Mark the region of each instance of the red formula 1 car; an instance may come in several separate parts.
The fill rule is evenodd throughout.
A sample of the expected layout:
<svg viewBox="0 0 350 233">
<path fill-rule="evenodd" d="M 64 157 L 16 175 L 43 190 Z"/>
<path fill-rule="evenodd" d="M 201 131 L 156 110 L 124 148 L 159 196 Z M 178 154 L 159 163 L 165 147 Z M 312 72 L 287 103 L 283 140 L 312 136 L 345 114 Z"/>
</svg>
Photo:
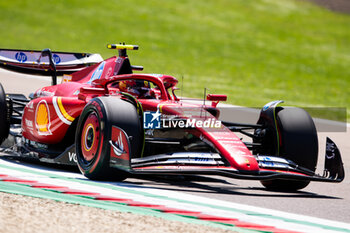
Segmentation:
<svg viewBox="0 0 350 233">
<path fill-rule="evenodd" d="M 344 171 L 339 151 L 335 144 L 328 138 L 324 175 L 315 174 L 318 155 L 318 144 L 317 133 L 312 118 L 303 109 L 278 106 L 282 101 L 274 101 L 263 107 L 256 125 L 219 121 L 220 110 L 216 107 L 218 102 L 226 100 L 226 96 L 209 94 L 205 98 L 212 104 L 196 103 L 180 100 L 175 94 L 177 79 L 167 75 L 145 74 L 135 74 L 132 70 L 143 70 L 141 66 L 132 66 L 126 53 L 127 49 L 136 50 L 137 46 L 118 44 L 111 44 L 107 48 L 119 50 L 119 56 L 103 60 L 95 54 L 60 53 L 46 49 L 42 51 L 31 51 L 0 49 L 0 65 L 5 68 L 26 72 L 40 72 L 52 75 L 52 86 L 43 87 L 27 97 L 17 94 L 6 94 L 0 84 L 0 142 L 12 156 L 33 157 L 46 162 L 77 165 L 85 176 L 92 179 L 108 179 L 123 180 L 131 174 L 183 175 L 192 174 L 219 175 L 241 179 L 260 180 L 264 186 L 270 189 L 281 189 L 296 190 L 306 187 L 310 181 L 341 182 L 344 178 Z M 242 133 L 252 138 L 251 142 L 243 142 L 236 133 Z M 69 74 L 63 76 L 61 84 L 57 85 L 56 74 Z"/>
</svg>

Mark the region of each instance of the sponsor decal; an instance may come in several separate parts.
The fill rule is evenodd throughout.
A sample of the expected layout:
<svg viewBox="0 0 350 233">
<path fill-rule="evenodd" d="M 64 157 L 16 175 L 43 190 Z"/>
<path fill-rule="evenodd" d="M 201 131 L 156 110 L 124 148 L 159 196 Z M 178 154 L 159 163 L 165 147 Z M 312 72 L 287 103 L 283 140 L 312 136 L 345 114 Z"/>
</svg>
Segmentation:
<svg viewBox="0 0 350 233">
<path fill-rule="evenodd" d="M 64 74 L 62 78 L 62 82 L 60 83 L 64 83 L 69 82 L 72 80 L 72 75 L 70 75 Z"/>
<path fill-rule="evenodd" d="M 117 156 L 121 156 L 124 152 L 125 154 L 124 148 L 124 144 L 122 138 L 122 132 L 120 132 L 120 133 L 117 140 L 114 143 L 111 139 L 110 143 L 112 146 L 114 152 Z"/>
<path fill-rule="evenodd" d="M 61 58 L 56 54 L 53 54 L 53 60 L 55 64 L 59 64 L 61 62 Z"/>
<path fill-rule="evenodd" d="M 207 158 L 203 158 L 198 157 L 194 158 L 194 161 L 199 162 L 207 162 L 211 159 Z M 211 160 L 213 160 L 212 158 Z"/>
<path fill-rule="evenodd" d="M 113 126 L 112 129 L 112 136 L 110 141 L 109 142 L 109 143 L 111 147 L 111 151 L 115 156 L 113 157 L 118 157 L 122 159 L 127 160 L 129 159 L 129 144 L 126 133 L 121 129 L 115 126 Z"/>
<path fill-rule="evenodd" d="M 113 68 L 111 67 L 109 67 L 106 73 L 105 78 L 107 78 L 111 76 L 112 76 L 113 70 Z"/>
<path fill-rule="evenodd" d="M 278 168 L 291 168 L 289 164 L 289 161 L 285 159 L 277 157 L 260 156 L 260 154 L 257 158 L 258 163 L 260 167 Z"/>
<path fill-rule="evenodd" d="M 25 53 L 21 52 L 17 52 L 15 55 L 16 60 L 22 63 L 26 62 L 27 60 L 27 55 Z"/>
<path fill-rule="evenodd" d="M 51 125 L 50 118 L 50 114 L 47 102 L 45 100 L 41 100 L 38 104 L 36 109 L 35 118 L 35 123 L 37 131 L 39 135 L 50 135 L 52 134 L 50 130 Z"/>
<path fill-rule="evenodd" d="M 337 148 L 335 144 L 335 143 L 330 140 L 327 140 L 326 145 L 326 158 L 329 159 L 334 159 L 336 155 L 338 149 Z"/>
<path fill-rule="evenodd" d="M 68 158 L 70 162 L 73 161 L 76 163 L 77 163 L 77 157 L 76 153 L 72 152 L 68 152 Z"/>
<path fill-rule="evenodd" d="M 33 122 L 31 120 L 25 119 L 25 123 L 27 127 L 33 128 Z"/>
<path fill-rule="evenodd" d="M 34 106 L 32 101 L 28 103 L 27 106 L 28 109 L 34 109 Z"/>
<path fill-rule="evenodd" d="M 34 95 L 35 99 L 36 97 L 40 97 L 42 96 L 44 97 L 49 96 L 53 96 L 54 94 L 54 93 L 47 91 L 43 90 L 39 89 L 41 90 L 36 91 Z"/>
<path fill-rule="evenodd" d="M 274 166 L 274 163 L 273 163 L 271 158 L 267 157 L 263 157 L 263 161 L 260 162 L 265 166 L 272 166 L 270 167 Z"/>
<path fill-rule="evenodd" d="M 47 144 L 43 144 L 35 141 L 32 141 L 28 139 L 23 138 L 25 139 L 22 139 L 26 145 L 36 148 L 40 149 L 44 149 L 44 150 L 48 149 L 48 145 Z"/>
<path fill-rule="evenodd" d="M 265 111 L 271 106 L 268 104 L 266 104 L 263 108 L 262 110 Z"/>
<path fill-rule="evenodd" d="M 61 121 L 68 125 L 71 125 L 75 118 L 69 115 L 65 109 L 62 103 L 62 97 L 53 97 L 53 105 L 57 115 Z"/>
<path fill-rule="evenodd" d="M 90 79 L 87 83 L 89 84 L 93 83 L 91 82 L 98 79 L 100 79 L 101 76 L 103 72 L 105 64 L 104 60 L 97 68 L 92 75 Z"/>
<path fill-rule="evenodd" d="M 342 180 L 344 179 L 344 171 L 343 164 L 339 150 L 335 143 L 329 138 L 327 136 L 326 141 L 326 148 L 325 163 L 325 167 L 324 176 L 329 177 L 327 178 L 337 179 L 335 178 Z"/>
</svg>

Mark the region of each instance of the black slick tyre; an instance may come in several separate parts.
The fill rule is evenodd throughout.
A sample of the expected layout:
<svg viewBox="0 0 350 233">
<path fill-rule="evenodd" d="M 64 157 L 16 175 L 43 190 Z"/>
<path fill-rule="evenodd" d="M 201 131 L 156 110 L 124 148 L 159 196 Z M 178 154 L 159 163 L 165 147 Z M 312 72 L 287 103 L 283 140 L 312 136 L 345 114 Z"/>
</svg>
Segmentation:
<svg viewBox="0 0 350 233">
<path fill-rule="evenodd" d="M 312 119 L 308 113 L 303 109 L 292 107 L 288 107 L 286 108 L 278 108 L 277 117 L 277 126 L 279 134 L 278 136 L 280 143 L 278 156 L 291 160 L 300 166 L 308 169 L 313 172 L 315 171 L 317 163 L 318 153 L 318 141 L 316 128 Z M 260 181 L 267 189 L 274 190 L 294 191 L 305 188 L 309 183 L 310 181 L 287 180 L 281 179 L 276 179 L 272 180 Z"/>
<path fill-rule="evenodd" d="M 124 130 L 131 139 L 130 144 L 131 149 L 130 156 L 135 158 L 141 151 L 137 149 L 141 147 L 141 125 L 137 111 L 134 105 L 126 101 L 112 97 L 99 97 L 91 100 L 85 107 L 78 121 L 76 132 L 76 149 L 78 166 L 81 172 L 87 177 L 91 179 L 102 180 L 115 180 L 122 181 L 127 177 L 127 173 L 121 170 L 109 167 L 111 149 L 109 143 L 111 136 L 112 126 L 116 126 Z"/>
<path fill-rule="evenodd" d="M 6 95 L 2 85 L 0 83 L 0 144 L 7 138 L 9 134 L 10 124 L 8 113 L 7 101 L 6 100 Z"/>
</svg>

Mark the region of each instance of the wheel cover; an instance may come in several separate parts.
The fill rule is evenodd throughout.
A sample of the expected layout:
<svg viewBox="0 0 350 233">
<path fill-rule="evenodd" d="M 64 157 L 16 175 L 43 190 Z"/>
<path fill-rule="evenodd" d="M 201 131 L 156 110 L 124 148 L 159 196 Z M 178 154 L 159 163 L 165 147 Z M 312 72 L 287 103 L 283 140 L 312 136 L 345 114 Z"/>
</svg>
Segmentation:
<svg viewBox="0 0 350 233">
<path fill-rule="evenodd" d="M 89 114 L 85 121 L 84 125 L 83 126 L 83 130 L 81 136 L 81 149 L 83 157 L 86 163 L 91 163 L 94 159 L 97 154 L 99 149 L 100 133 L 100 126 L 99 119 L 95 112 Z"/>
</svg>

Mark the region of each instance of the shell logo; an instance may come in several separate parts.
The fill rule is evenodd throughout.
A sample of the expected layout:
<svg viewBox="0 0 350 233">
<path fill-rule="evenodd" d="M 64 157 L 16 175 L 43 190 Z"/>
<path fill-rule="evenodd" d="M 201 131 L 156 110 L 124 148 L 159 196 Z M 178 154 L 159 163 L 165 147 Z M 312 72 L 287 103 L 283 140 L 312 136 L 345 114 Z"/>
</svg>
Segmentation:
<svg viewBox="0 0 350 233">
<path fill-rule="evenodd" d="M 50 119 L 50 115 L 48 106 L 46 101 L 45 100 L 41 100 L 37 106 L 35 120 L 37 130 L 40 135 L 49 135 L 51 134 L 50 127 L 51 126 Z"/>
</svg>

